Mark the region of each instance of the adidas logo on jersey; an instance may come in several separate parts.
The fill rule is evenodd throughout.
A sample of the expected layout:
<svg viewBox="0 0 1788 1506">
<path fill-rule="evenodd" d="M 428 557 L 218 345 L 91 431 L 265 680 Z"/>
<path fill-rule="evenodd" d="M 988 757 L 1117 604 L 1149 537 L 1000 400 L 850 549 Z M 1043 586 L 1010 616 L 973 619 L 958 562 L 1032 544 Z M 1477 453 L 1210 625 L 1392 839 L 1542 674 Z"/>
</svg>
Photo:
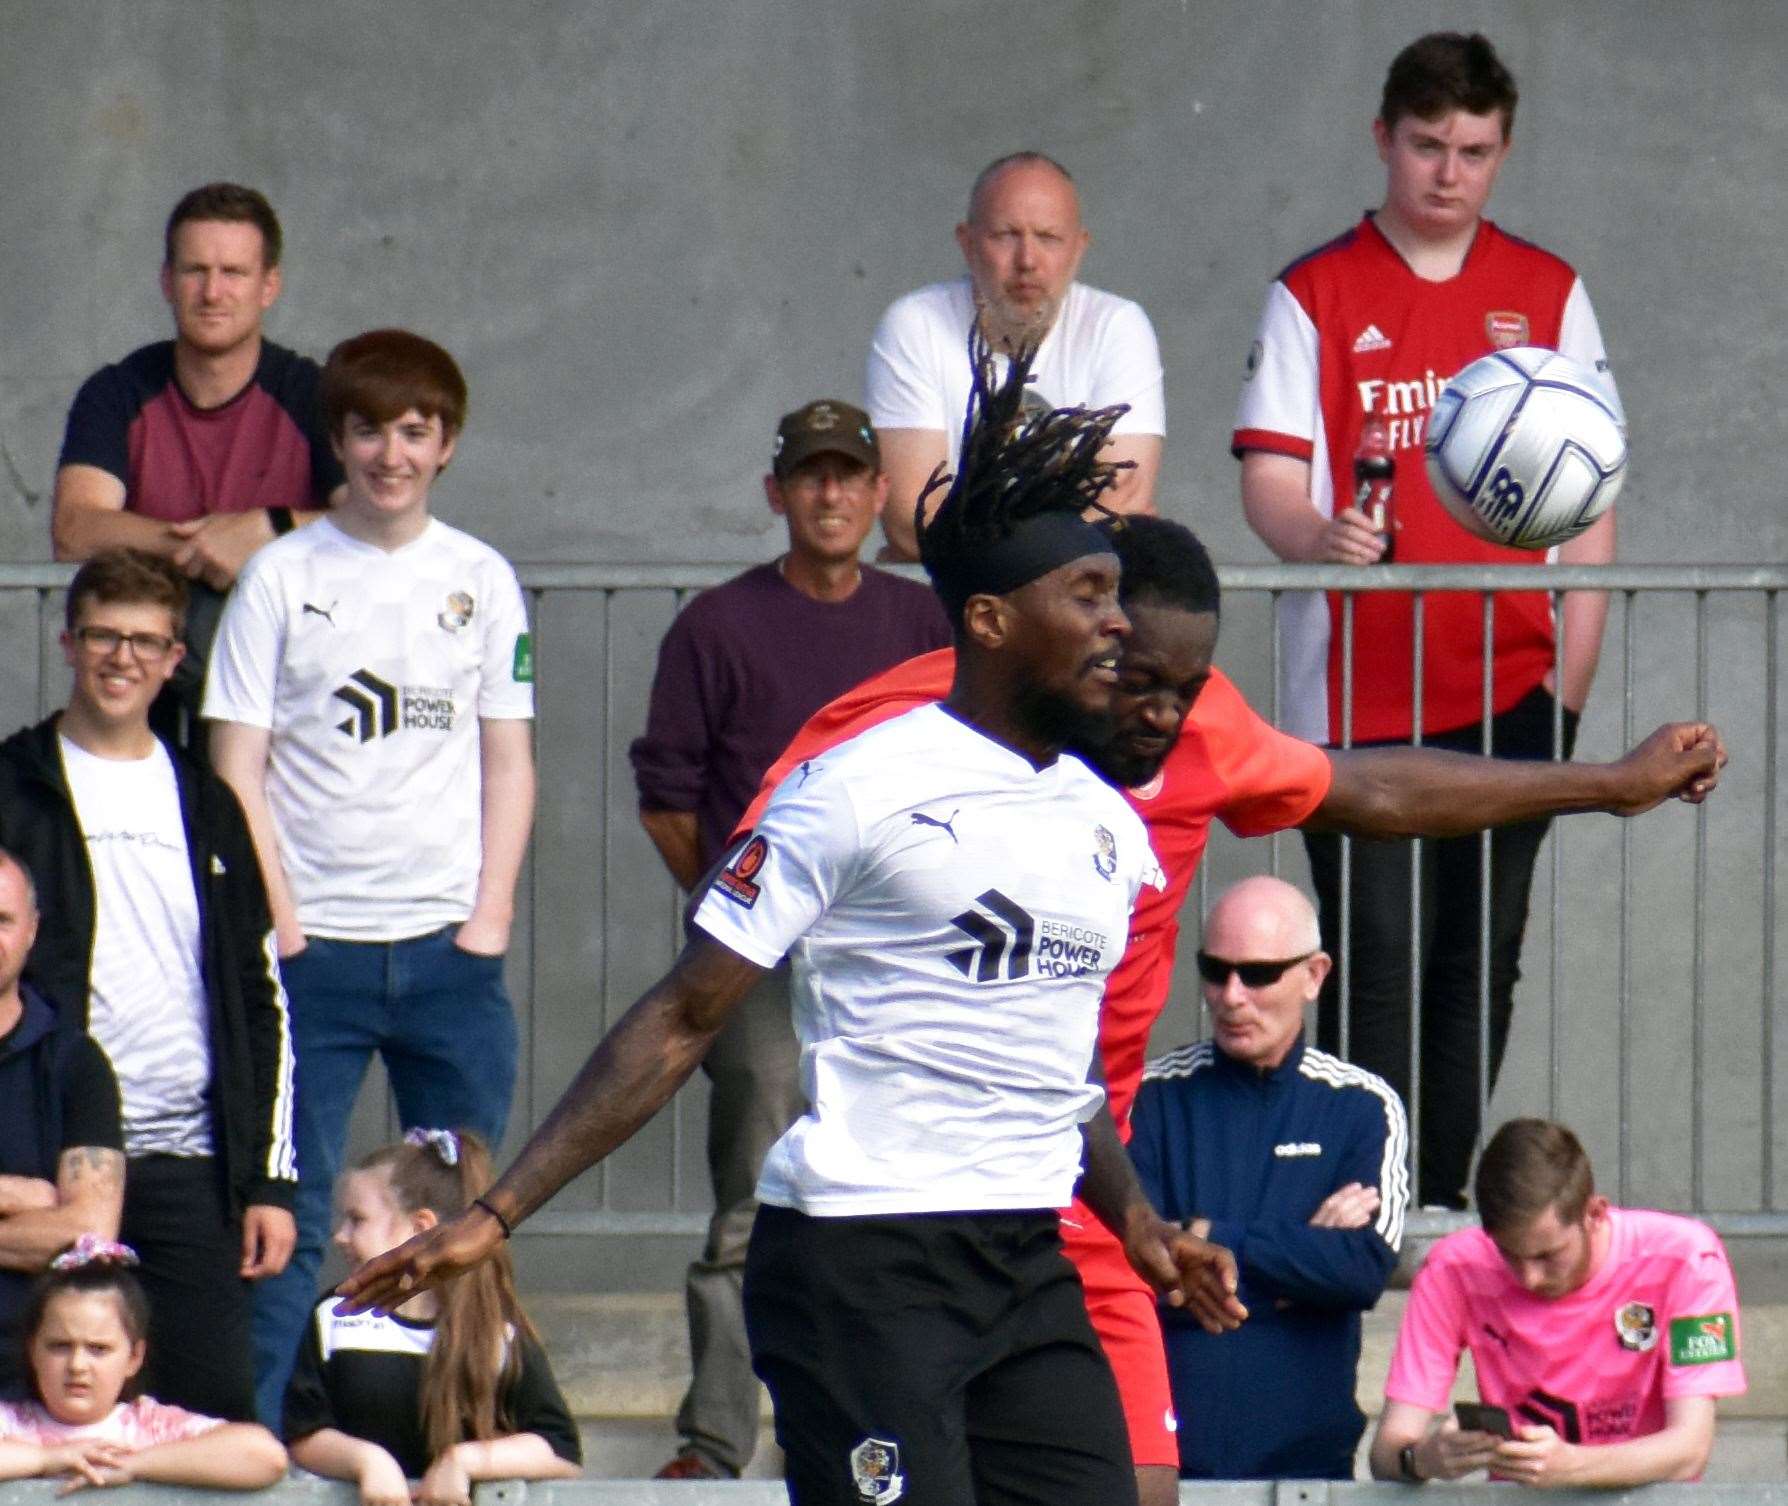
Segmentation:
<svg viewBox="0 0 1788 1506">
<path fill-rule="evenodd" d="M 1285 1142 L 1274 1145 L 1273 1152 L 1276 1158 L 1296 1158 L 1321 1156 L 1322 1146 L 1316 1142 Z"/>
<path fill-rule="evenodd" d="M 1360 354 L 1391 349 L 1392 343 L 1375 324 L 1370 323 L 1353 344 L 1353 353 Z"/>
</svg>

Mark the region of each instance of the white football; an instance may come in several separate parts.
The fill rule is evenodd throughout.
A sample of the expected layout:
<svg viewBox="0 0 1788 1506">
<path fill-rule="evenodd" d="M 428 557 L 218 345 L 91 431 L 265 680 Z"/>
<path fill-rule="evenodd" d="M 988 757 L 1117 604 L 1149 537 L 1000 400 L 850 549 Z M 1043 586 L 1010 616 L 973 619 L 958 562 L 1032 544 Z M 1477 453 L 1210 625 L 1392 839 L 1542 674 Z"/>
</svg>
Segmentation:
<svg viewBox="0 0 1788 1506">
<path fill-rule="evenodd" d="M 1471 363 L 1448 382 L 1432 408 L 1425 441 L 1426 467 L 1436 495 L 1454 518 L 1476 535 L 1501 544 L 1536 550 L 1549 548 L 1582 533 L 1613 503 L 1622 485 L 1628 458 L 1625 424 L 1609 385 L 1586 367 L 1549 349 L 1520 347 L 1496 351 Z"/>
</svg>

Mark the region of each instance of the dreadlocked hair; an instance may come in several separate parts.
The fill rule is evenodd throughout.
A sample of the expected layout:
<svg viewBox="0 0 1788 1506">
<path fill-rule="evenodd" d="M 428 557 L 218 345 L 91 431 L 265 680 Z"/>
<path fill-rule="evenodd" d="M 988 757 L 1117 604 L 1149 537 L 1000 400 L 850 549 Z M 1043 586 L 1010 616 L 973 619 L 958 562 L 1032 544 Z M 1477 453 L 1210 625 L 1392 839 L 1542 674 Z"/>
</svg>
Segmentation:
<svg viewBox="0 0 1788 1506">
<path fill-rule="evenodd" d="M 520 1372 L 520 1341 L 524 1337 L 537 1341 L 539 1336 L 518 1301 L 510 1252 L 505 1244 L 487 1261 L 441 1289 L 434 1337 L 422 1369 L 419 1400 L 429 1457 L 436 1457 L 457 1442 L 498 1437 L 515 1430 L 505 1402 Z M 407 1215 L 427 1208 L 444 1220 L 464 1210 L 493 1180 L 490 1152 L 480 1137 L 469 1130 L 452 1133 L 433 1132 L 381 1148 L 359 1161 L 355 1171 L 384 1171 L 394 1206 Z M 450 1163 L 447 1145 L 458 1152 Z"/>
<path fill-rule="evenodd" d="M 964 421 L 958 468 L 953 477 L 938 466 L 919 498 L 914 512 L 921 560 L 958 628 L 966 597 L 945 587 L 959 561 L 1007 538 L 1027 520 L 1051 513 L 1115 515 L 1099 500 L 1129 463 L 1099 460 L 1113 427 L 1129 406 L 1044 408 L 1026 390 L 1037 348 L 1029 343 L 1013 352 L 1004 381 L 997 380 L 994 353 L 976 328 L 971 328 L 968 350 L 974 380 Z M 927 523 L 927 503 L 939 490 L 945 494 Z"/>
</svg>

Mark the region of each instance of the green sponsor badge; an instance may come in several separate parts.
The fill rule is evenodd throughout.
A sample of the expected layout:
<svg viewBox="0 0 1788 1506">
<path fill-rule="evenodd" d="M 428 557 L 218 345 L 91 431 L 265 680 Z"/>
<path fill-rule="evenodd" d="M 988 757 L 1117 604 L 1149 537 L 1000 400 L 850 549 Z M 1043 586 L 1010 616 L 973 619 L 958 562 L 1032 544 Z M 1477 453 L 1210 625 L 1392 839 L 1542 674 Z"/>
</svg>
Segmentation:
<svg viewBox="0 0 1788 1506">
<path fill-rule="evenodd" d="M 512 680 L 521 683 L 532 683 L 535 677 L 534 658 L 531 633 L 524 632 L 517 635 L 514 648 L 512 672 Z"/>
<path fill-rule="evenodd" d="M 1675 1365 L 1698 1365 L 1729 1361 L 1735 1358 L 1736 1350 L 1733 1316 L 1724 1312 L 1707 1315 L 1673 1318 L 1669 1324 L 1670 1362 Z"/>
</svg>

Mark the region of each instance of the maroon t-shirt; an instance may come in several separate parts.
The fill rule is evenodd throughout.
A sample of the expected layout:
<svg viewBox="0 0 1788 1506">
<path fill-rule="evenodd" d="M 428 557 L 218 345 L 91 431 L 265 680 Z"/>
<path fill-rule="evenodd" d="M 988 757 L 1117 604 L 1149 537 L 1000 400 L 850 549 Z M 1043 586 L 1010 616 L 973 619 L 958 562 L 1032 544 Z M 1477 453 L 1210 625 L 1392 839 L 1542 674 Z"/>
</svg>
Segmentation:
<svg viewBox="0 0 1788 1506">
<path fill-rule="evenodd" d="M 790 586 L 773 563 L 758 566 L 698 596 L 677 616 L 661 646 L 645 734 L 630 747 L 642 809 L 695 812 L 704 869 L 717 857 L 767 769 L 811 714 L 840 694 L 892 665 L 950 643 L 949 625 L 936 596 L 926 587 L 865 565 L 858 589 L 844 602 L 819 602 Z"/>
<path fill-rule="evenodd" d="M 309 508 L 321 505 L 341 480 L 341 471 L 328 442 L 317 401 L 319 370 L 314 362 L 265 340 L 254 376 L 243 390 L 217 408 L 197 408 L 175 381 L 173 341 L 148 345 L 93 375 L 80 387 L 69 414 L 59 464 L 89 464 L 117 476 L 126 488 L 125 510 L 165 522 L 184 522 L 215 514 L 274 507 Z"/>
</svg>

